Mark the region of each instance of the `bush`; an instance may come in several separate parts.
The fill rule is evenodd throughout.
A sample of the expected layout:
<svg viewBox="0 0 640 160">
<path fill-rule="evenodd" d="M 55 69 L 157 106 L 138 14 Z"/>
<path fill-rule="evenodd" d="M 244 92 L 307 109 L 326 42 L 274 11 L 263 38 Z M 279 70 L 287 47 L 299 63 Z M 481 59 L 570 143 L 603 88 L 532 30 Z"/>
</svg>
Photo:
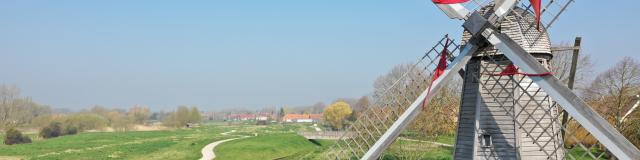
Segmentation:
<svg viewBox="0 0 640 160">
<path fill-rule="evenodd" d="M 4 144 L 8 145 L 19 144 L 27 143 L 31 143 L 31 139 L 27 136 L 22 135 L 22 133 L 16 129 L 14 128 L 10 128 L 6 130 L 6 136 L 4 140 Z"/>
<path fill-rule="evenodd" d="M 65 130 L 64 134 L 67 135 L 73 135 L 78 133 L 78 127 L 72 126 L 67 126 L 65 129 Z"/>
<path fill-rule="evenodd" d="M 59 122 L 52 122 L 47 126 L 43 127 L 40 132 L 40 136 L 46 139 L 47 138 L 52 138 L 56 137 L 61 136 L 63 135 L 62 128 L 62 124 Z"/>
</svg>

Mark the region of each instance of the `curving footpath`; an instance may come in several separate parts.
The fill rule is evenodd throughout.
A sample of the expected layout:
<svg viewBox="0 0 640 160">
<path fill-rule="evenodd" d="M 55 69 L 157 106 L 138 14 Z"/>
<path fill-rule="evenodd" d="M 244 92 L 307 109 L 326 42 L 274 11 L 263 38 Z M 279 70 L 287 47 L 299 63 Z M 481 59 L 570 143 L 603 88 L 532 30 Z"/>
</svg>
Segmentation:
<svg viewBox="0 0 640 160">
<path fill-rule="evenodd" d="M 201 156 L 200 160 L 210 160 L 215 159 L 216 156 L 215 155 L 214 151 L 213 151 L 216 146 L 229 141 L 240 139 L 250 137 L 248 136 L 244 136 L 237 138 L 233 138 L 217 141 L 216 141 L 205 146 L 201 151 L 202 157 Z M 220 134 L 224 135 L 228 135 L 230 133 L 236 132 L 233 129 L 232 131 L 223 133 Z"/>
<path fill-rule="evenodd" d="M 227 139 L 218 141 L 211 143 L 206 146 L 201 150 L 202 156 L 200 159 L 201 160 L 211 160 L 215 158 L 216 157 L 214 152 L 213 151 L 213 150 L 216 146 L 225 142 L 235 140 L 241 138 L 230 138 L 232 139 Z"/>
</svg>

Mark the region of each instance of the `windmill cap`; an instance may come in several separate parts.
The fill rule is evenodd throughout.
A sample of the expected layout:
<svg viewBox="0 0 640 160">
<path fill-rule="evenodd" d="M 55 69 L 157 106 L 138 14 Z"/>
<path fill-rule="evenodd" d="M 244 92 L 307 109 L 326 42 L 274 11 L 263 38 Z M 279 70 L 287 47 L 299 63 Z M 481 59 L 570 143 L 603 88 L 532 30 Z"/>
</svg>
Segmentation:
<svg viewBox="0 0 640 160">
<path fill-rule="evenodd" d="M 534 14 L 529 12 L 526 10 L 519 7 L 514 7 L 513 12 L 509 13 L 499 25 L 497 26 L 500 32 L 506 34 L 513 40 L 520 45 L 523 49 L 529 53 L 536 54 L 551 54 L 551 46 L 548 34 L 545 30 L 545 27 L 541 26 L 539 30 L 536 26 L 536 18 Z M 463 44 L 470 39 L 472 35 L 466 31 L 464 31 L 462 39 L 463 40 L 462 44 Z M 484 7 L 479 11 L 484 14 L 488 11 L 493 9 L 493 5 L 489 5 Z M 492 46 L 487 46 L 492 48 L 480 49 L 486 51 L 491 51 L 496 52 L 496 48 Z M 501 54 L 499 50 L 497 50 L 497 54 Z"/>
</svg>

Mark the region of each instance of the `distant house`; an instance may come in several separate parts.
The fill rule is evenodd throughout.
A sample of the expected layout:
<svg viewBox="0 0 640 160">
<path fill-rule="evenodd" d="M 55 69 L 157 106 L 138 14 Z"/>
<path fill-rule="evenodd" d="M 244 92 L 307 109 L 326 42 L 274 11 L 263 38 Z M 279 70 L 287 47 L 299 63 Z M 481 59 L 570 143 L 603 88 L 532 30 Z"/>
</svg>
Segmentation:
<svg viewBox="0 0 640 160">
<path fill-rule="evenodd" d="M 266 121 L 270 119 L 269 118 L 268 116 L 258 116 L 257 115 L 256 120 L 262 121 Z"/>
<path fill-rule="evenodd" d="M 274 113 L 268 112 L 259 112 L 261 113 L 257 113 L 256 116 L 256 120 L 265 121 L 267 121 L 272 118 L 273 114 Z"/>
<path fill-rule="evenodd" d="M 228 114 L 230 115 L 226 115 L 225 118 L 226 121 L 239 121 L 254 120 L 256 119 L 256 115 L 254 114 Z"/>
<path fill-rule="evenodd" d="M 318 122 L 322 120 L 322 114 L 287 114 L 283 116 L 282 121 L 283 122 L 301 123 L 305 123 Z"/>
<path fill-rule="evenodd" d="M 207 121 L 211 121 L 215 119 L 215 114 L 217 113 L 213 112 L 202 112 L 200 113 L 201 115 L 203 120 Z"/>
<path fill-rule="evenodd" d="M 249 120 L 254 121 L 252 120 L 261 121 L 268 121 L 272 119 L 273 119 L 273 113 L 269 112 L 260 112 L 253 114 L 228 114 L 224 116 L 224 120 L 227 121 L 247 121 Z"/>
</svg>

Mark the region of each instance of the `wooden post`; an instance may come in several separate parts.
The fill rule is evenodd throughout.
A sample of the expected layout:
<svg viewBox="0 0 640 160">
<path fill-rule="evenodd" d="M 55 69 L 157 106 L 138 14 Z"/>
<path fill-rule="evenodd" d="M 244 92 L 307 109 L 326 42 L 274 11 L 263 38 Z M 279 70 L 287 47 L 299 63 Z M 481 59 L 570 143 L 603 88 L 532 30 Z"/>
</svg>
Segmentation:
<svg viewBox="0 0 640 160">
<path fill-rule="evenodd" d="M 579 59 L 579 55 L 581 43 L 581 37 L 576 37 L 574 44 L 573 54 L 572 57 L 572 61 L 568 83 L 568 88 L 573 89 L 574 89 L 574 83 L 576 74 L 578 59 Z"/>
<path fill-rule="evenodd" d="M 574 89 L 574 84 L 579 56 L 580 49 L 581 43 L 581 37 L 576 37 L 574 43 L 574 47 L 573 51 L 572 60 L 569 77 L 567 87 L 572 90 Z M 564 111 L 563 109 L 562 116 L 562 122 L 561 122 L 563 127 L 566 127 L 567 124 L 569 119 L 568 114 L 565 109 Z M 566 131 L 561 129 L 563 141 L 565 137 Z"/>
</svg>

